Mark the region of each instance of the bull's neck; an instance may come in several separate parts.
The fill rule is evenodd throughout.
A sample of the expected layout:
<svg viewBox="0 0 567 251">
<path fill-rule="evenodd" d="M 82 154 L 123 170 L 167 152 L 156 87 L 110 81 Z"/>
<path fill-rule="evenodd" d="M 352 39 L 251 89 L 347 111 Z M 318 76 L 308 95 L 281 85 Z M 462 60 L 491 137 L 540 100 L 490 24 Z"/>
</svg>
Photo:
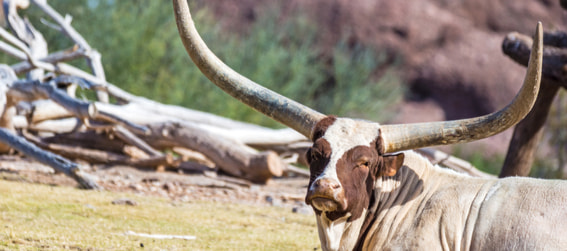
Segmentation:
<svg viewBox="0 0 567 251">
<path fill-rule="evenodd" d="M 420 155 L 412 151 L 406 151 L 403 165 L 398 171 L 395 176 L 389 177 L 382 177 L 378 179 L 375 184 L 374 194 L 376 199 L 376 210 L 379 211 L 391 208 L 397 205 L 402 205 L 409 201 L 414 199 L 422 193 L 425 188 L 423 181 L 428 179 L 433 174 L 437 173 L 436 167 L 435 167 L 426 159 Z"/>
<path fill-rule="evenodd" d="M 320 240 L 323 250 L 327 251 L 338 250 L 353 250 L 357 241 L 358 236 L 366 214 L 366 210 L 364 210 L 361 217 L 352 221 L 349 221 L 350 214 L 338 219 L 332 221 L 327 218 L 324 213 L 316 216 L 319 235 Z"/>
<path fill-rule="evenodd" d="M 377 180 L 374 187 L 374 199 L 367 212 L 367 219 L 369 227 L 364 229 L 361 237 L 362 241 L 358 244 L 361 249 L 368 245 L 378 247 L 382 247 L 389 244 L 393 238 L 407 230 L 408 224 L 402 224 L 409 220 L 414 219 L 420 209 L 421 202 L 426 202 L 437 191 L 441 189 L 440 186 L 445 186 L 444 181 L 451 180 L 458 182 L 462 179 L 467 179 L 464 175 L 458 174 L 450 170 L 446 170 L 431 164 L 429 160 L 412 151 L 408 151 L 403 153 L 405 154 L 404 163 L 395 176 L 391 177 L 383 177 Z M 447 176 L 454 177 L 446 180 Z"/>
<path fill-rule="evenodd" d="M 439 168 L 433 165 L 426 159 L 420 155 L 412 151 L 408 151 L 403 153 L 405 154 L 404 164 L 393 177 L 382 177 L 375 182 L 374 197 L 369 208 L 366 221 L 364 225 L 368 225 L 361 234 L 361 242 L 358 244 L 361 248 L 368 237 L 368 233 L 372 233 L 374 245 L 388 240 L 394 235 L 400 231 L 401 222 L 406 218 L 405 216 L 411 214 L 412 207 L 410 206 L 414 200 L 423 200 L 430 196 L 432 190 L 435 190 L 435 182 L 423 182 L 439 175 Z"/>
</svg>

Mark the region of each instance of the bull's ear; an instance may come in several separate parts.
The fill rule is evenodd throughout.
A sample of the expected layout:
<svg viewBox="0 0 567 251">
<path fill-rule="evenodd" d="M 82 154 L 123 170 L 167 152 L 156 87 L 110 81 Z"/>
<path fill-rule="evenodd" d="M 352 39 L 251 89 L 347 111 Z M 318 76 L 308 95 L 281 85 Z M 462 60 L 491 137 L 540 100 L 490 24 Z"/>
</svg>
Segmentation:
<svg viewBox="0 0 567 251">
<path fill-rule="evenodd" d="M 402 153 L 398 153 L 396 154 L 388 154 L 383 156 L 383 176 L 394 176 L 402 165 L 404 160 L 404 154 Z"/>
</svg>

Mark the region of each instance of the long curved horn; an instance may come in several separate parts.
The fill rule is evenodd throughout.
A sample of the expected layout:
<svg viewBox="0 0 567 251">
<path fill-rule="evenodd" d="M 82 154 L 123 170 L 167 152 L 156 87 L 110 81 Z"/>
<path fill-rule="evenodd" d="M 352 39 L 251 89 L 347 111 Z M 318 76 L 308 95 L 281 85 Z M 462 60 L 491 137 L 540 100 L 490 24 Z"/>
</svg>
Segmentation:
<svg viewBox="0 0 567 251">
<path fill-rule="evenodd" d="M 174 10 L 177 24 L 180 35 L 186 50 L 194 62 L 208 79 L 223 90 L 240 101 L 262 113 L 310 138 L 312 129 L 318 121 L 324 117 L 324 115 L 305 106 L 265 88 L 236 72 L 226 65 L 219 59 L 210 50 L 199 35 L 192 20 L 187 0 L 173 0 Z"/>
<path fill-rule="evenodd" d="M 443 145 L 468 142 L 488 137 L 503 131 L 516 124 L 527 115 L 532 108 L 538 93 L 542 69 L 543 34 L 541 22 L 538 22 L 536 29 L 527 71 L 522 88 L 511 103 L 501 110 L 484 116 L 474 118 L 442 122 L 408 124 L 392 125 L 381 125 L 381 133 L 384 143 L 384 152 L 391 152 L 437 145 Z"/>
</svg>

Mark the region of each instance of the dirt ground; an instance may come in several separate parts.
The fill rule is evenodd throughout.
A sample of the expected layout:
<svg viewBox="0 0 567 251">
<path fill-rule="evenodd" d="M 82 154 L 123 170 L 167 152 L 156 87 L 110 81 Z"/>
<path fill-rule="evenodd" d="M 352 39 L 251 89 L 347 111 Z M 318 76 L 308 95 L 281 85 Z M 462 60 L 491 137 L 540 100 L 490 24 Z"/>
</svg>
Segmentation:
<svg viewBox="0 0 567 251">
<path fill-rule="evenodd" d="M 252 184 L 246 181 L 214 173 L 206 174 L 194 174 L 171 171 L 156 172 L 155 170 L 144 170 L 126 166 L 91 166 L 85 165 L 87 172 L 95 177 L 98 183 L 104 190 L 170 198 L 174 201 L 184 202 L 193 201 L 209 201 L 255 205 L 267 205 L 290 208 L 293 212 L 305 214 L 312 214 L 312 209 L 304 204 L 304 199 L 308 178 L 300 177 L 275 178 L 265 185 Z M 55 173 L 52 168 L 19 156 L 0 155 L 0 178 L 15 181 L 45 184 L 59 186 L 78 186 L 75 181 L 61 173 Z M 125 197 L 125 203 L 129 203 Z"/>
</svg>

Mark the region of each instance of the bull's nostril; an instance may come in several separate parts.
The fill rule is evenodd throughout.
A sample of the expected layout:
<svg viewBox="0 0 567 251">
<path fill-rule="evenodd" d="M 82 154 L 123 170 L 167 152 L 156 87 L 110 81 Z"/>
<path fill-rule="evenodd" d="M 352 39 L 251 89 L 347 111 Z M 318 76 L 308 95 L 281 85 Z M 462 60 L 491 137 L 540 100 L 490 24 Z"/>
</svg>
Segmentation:
<svg viewBox="0 0 567 251">
<path fill-rule="evenodd" d="M 333 184 L 330 184 L 332 189 L 336 189 L 340 188 L 340 185 L 336 183 L 331 183 Z"/>
</svg>

